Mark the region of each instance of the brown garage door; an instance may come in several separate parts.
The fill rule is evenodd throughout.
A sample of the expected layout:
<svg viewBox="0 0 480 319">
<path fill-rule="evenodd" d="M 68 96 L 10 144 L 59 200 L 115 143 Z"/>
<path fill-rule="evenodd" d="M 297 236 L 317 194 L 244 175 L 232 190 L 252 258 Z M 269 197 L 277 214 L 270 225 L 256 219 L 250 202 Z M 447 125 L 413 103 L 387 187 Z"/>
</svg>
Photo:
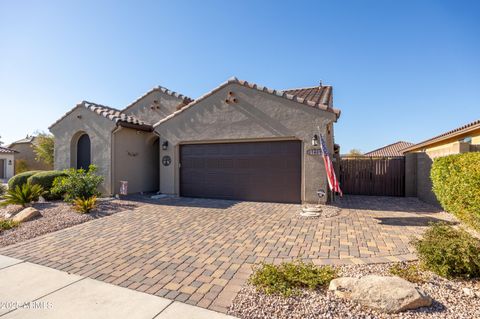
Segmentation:
<svg viewBox="0 0 480 319">
<path fill-rule="evenodd" d="M 180 149 L 180 190 L 181 196 L 245 200 L 292 203 L 299 203 L 301 199 L 301 141 L 278 141 L 274 142 L 225 143 L 213 144 L 200 144 L 182 145 Z"/>
</svg>

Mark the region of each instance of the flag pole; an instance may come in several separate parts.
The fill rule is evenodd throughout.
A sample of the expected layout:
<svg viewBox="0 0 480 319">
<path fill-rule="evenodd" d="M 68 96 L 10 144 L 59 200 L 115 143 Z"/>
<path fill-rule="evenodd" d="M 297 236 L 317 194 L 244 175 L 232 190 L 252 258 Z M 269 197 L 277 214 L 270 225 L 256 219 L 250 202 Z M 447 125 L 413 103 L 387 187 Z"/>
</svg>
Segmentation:
<svg viewBox="0 0 480 319">
<path fill-rule="evenodd" d="M 317 129 L 319 134 L 320 139 L 323 139 L 323 135 L 321 134 L 320 125 L 317 125 Z M 332 200 L 335 201 L 336 197 L 335 192 L 330 189 L 330 193 L 332 194 Z M 323 148 L 321 148 L 322 150 L 322 155 L 323 153 Z"/>
</svg>

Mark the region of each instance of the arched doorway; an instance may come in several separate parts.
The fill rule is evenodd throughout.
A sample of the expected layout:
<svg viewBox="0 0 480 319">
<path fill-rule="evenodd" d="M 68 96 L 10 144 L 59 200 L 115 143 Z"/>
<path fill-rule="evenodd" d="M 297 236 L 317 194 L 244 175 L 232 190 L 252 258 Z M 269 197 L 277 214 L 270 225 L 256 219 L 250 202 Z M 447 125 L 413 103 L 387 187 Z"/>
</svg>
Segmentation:
<svg viewBox="0 0 480 319">
<path fill-rule="evenodd" d="M 77 157 L 76 168 L 79 169 L 88 169 L 91 163 L 91 144 L 89 136 L 86 134 L 82 134 L 78 140 L 77 145 L 77 153 L 76 151 Z"/>
</svg>

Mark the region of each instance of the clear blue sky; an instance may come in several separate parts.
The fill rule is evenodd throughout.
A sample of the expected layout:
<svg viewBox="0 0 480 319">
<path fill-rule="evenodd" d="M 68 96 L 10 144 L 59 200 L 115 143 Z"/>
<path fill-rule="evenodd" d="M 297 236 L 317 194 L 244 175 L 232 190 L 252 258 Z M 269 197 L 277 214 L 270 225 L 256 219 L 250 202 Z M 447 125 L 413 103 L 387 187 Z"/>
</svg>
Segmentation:
<svg viewBox="0 0 480 319">
<path fill-rule="evenodd" d="M 20 1 L 0 0 L 0 133 L 5 144 L 38 130 L 46 130 L 49 125 L 83 99 L 121 108 L 158 84 L 195 98 L 233 76 L 277 89 L 316 85 L 320 82 L 334 86 L 334 103 L 343 111 L 335 130 L 337 142 L 341 144 L 343 153 L 354 147 L 366 151 L 399 140 L 416 142 L 480 118 L 480 1 L 474 1 L 275 1 L 49 1 Z"/>
</svg>

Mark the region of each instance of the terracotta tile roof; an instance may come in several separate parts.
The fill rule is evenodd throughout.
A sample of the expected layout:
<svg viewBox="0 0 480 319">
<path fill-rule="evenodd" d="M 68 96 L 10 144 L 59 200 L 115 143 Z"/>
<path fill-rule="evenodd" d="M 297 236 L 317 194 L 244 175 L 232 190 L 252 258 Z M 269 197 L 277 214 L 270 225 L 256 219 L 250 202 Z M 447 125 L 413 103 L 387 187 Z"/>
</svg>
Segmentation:
<svg viewBox="0 0 480 319">
<path fill-rule="evenodd" d="M 366 156 L 392 157 L 403 156 L 403 152 L 402 150 L 410 146 L 415 145 L 412 143 L 403 141 L 399 141 L 380 148 L 364 154 Z"/>
<path fill-rule="evenodd" d="M 340 110 L 331 107 L 327 104 L 322 103 L 325 101 L 310 101 L 303 97 L 291 94 L 284 91 L 271 89 L 266 87 L 232 77 L 228 80 L 216 88 L 191 102 L 179 110 L 173 113 L 153 125 L 155 127 L 177 115 L 183 112 L 196 104 L 212 95 L 226 86 L 233 83 L 237 84 L 253 89 L 290 100 L 296 102 L 325 111 L 335 113 L 337 120 L 340 115 Z"/>
<path fill-rule="evenodd" d="M 3 154 L 11 154 L 18 153 L 17 151 L 4 147 L 0 146 L 0 153 Z"/>
<path fill-rule="evenodd" d="M 441 141 L 466 133 L 479 129 L 480 129 L 480 119 L 457 128 L 434 137 L 413 145 L 403 150 L 405 152 L 416 150 Z"/>
<path fill-rule="evenodd" d="M 118 125 L 128 127 L 134 127 L 143 130 L 151 131 L 153 126 L 133 116 L 128 115 L 117 109 L 103 105 L 91 102 L 83 101 L 78 104 L 71 110 L 58 120 L 49 127 L 50 128 L 54 126 L 71 113 L 78 107 L 84 107 L 89 110 L 94 112 L 99 115 L 113 121 Z"/>
<path fill-rule="evenodd" d="M 284 90 L 283 92 L 317 103 L 325 105 L 329 105 L 331 101 L 332 97 L 332 86 L 321 86 L 302 88 Z"/>
<path fill-rule="evenodd" d="M 36 136 L 28 136 L 27 134 L 27 137 L 23 139 L 18 140 L 10 144 L 10 146 L 14 145 L 15 144 L 21 144 L 28 143 L 32 143 L 35 137 Z"/>
<path fill-rule="evenodd" d="M 183 101 L 184 104 L 188 104 L 194 100 L 190 98 L 174 91 L 173 91 L 161 86 L 157 86 L 144 94 L 131 103 L 123 109 L 123 112 L 127 111 L 130 108 L 136 103 L 143 98 L 153 92 L 158 91 L 159 91 L 171 96 L 176 97 Z"/>
</svg>

